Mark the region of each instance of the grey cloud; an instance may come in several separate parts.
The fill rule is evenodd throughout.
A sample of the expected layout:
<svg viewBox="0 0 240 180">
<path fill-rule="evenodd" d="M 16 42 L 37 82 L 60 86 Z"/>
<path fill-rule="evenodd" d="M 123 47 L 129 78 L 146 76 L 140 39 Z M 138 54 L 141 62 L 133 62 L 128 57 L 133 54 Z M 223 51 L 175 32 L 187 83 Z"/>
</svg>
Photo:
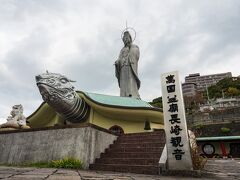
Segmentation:
<svg viewBox="0 0 240 180">
<path fill-rule="evenodd" d="M 24 106 L 28 115 L 40 104 L 40 99 L 38 91 L 35 85 L 34 75 L 42 69 L 42 59 L 48 52 L 49 44 L 49 40 L 47 36 L 47 32 L 42 29 L 35 29 L 33 33 L 28 35 L 27 37 L 16 43 L 14 48 L 7 53 L 4 59 L 0 59 L 4 64 L 6 68 L 5 75 L 4 72 L 0 73 L 0 95 L 1 103 L 10 108 L 13 105 L 22 103 Z"/>
<path fill-rule="evenodd" d="M 79 54 L 75 54 L 75 56 L 68 60 L 72 63 L 65 63 L 62 69 L 62 71 L 67 73 L 78 82 L 76 83 L 80 89 L 78 90 L 96 91 L 103 90 L 103 91 L 110 87 L 113 83 L 117 83 L 115 76 L 114 65 L 113 65 L 117 58 L 119 53 L 120 49 L 113 49 L 116 41 L 112 41 L 107 37 L 111 36 L 111 32 L 106 34 L 106 36 L 101 36 L 106 32 L 102 32 L 95 38 L 98 38 L 94 41 L 99 43 L 94 43 L 87 41 L 83 39 L 79 39 Z"/>
<path fill-rule="evenodd" d="M 32 75 L 37 72 L 42 68 L 42 62 L 48 53 L 48 49 L 50 45 L 50 42 L 45 31 L 41 29 L 35 29 L 34 32 L 27 37 L 21 40 L 20 42 L 16 43 L 15 48 L 8 52 L 6 56 L 2 60 L 6 67 L 7 67 L 8 71 L 9 74 L 15 77 L 15 84 L 16 86 L 16 82 L 20 82 L 24 79 L 28 83 L 30 82 L 32 78 L 30 75 Z M 1 77 L 0 75 L 0 79 L 1 81 Z M 8 82 L 6 83 L 10 83 L 12 82 Z M 0 85 L 0 87 L 2 86 L 4 85 Z"/>
</svg>

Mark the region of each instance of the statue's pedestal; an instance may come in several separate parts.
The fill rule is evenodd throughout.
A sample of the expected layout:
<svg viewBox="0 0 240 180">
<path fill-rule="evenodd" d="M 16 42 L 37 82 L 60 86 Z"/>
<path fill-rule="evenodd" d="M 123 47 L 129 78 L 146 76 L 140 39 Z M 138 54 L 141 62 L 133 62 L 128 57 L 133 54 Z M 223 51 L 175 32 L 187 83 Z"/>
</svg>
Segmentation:
<svg viewBox="0 0 240 180">
<path fill-rule="evenodd" d="M 0 128 L 0 131 L 5 131 L 18 130 L 16 128 Z"/>
<path fill-rule="evenodd" d="M 29 129 L 30 127 L 26 125 L 19 126 L 19 125 L 15 123 L 11 123 L 7 122 L 8 123 L 5 123 L 1 125 L 0 126 L 0 131 L 2 131 L 15 130 L 20 129 Z"/>
</svg>

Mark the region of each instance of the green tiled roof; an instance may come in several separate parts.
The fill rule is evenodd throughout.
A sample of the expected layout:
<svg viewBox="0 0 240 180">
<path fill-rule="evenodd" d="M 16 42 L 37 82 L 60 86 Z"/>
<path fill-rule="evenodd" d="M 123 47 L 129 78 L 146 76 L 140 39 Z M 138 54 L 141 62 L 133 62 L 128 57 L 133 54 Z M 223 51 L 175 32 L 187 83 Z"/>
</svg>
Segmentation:
<svg viewBox="0 0 240 180">
<path fill-rule="evenodd" d="M 99 94 L 92 93 L 86 92 L 79 92 L 85 94 L 87 96 L 91 99 L 99 103 L 109 105 L 117 106 L 132 107 L 147 107 L 151 108 L 152 106 L 148 103 L 142 100 L 134 99 L 135 98 L 123 97 L 115 96 Z"/>
<path fill-rule="evenodd" d="M 224 140 L 240 140 L 240 136 L 221 136 L 217 137 L 201 137 L 195 139 L 198 141 L 209 141 Z"/>
</svg>

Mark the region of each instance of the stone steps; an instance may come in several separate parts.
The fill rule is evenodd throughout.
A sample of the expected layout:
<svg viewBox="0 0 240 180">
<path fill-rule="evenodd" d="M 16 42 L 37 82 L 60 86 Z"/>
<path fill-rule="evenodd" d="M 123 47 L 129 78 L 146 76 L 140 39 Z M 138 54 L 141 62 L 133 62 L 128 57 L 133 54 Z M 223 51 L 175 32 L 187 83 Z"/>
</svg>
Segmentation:
<svg viewBox="0 0 240 180">
<path fill-rule="evenodd" d="M 101 158 L 105 158 L 109 157 L 116 158 L 139 158 L 143 157 L 148 158 L 158 158 L 159 156 L 159 152 L 137 152 L 139 153 L 133 152 L 125 152 L 119 153 L 117 154 L 113 152 L 114 153 L 108 152 L 110 153 L 101 153 L 100 159 Z"/>
<path fill-rule="evenodd" d="M 108 157 L 106 158 L 101 159 L 96 159 L 95 163 L 108 164 L 112 164 L 114 162 L 116 164 L 122 164 L 137 165 L 141 164 L 146 165 L 156 165 L 159 161 L 159 159 L 155 158 L 116 158 Z"/>
<path fill-rule="evenodd" d="M 164 147 L 165 143 L 165 132 L 162 130 L 156 132 L 140 133 L 126 134 L 119 136 L 117 140 L 105 150 L 105 152 L 100 155 L 100 158 L 96 159 L 94 164 L 89 165 L 89 169 L 96 170 L 111 171 L 124 172 L 128 172 L 144 174 L 159 174 L 159 170 L 158 163 Z"/>
<path fill-rule="evenodd" d="M 123 140 L 121 139 L 126 140 L 135 140 L 150 139 L 162 139 L 162 137 L 158 134 L 153 134 L 150 136 L 136 134 L 136 136 L 132 135 L 121 135 L 119 138 L 119 140 Z"/>
<path fill-rule="evenodd" d="M 111 143 L 110 148 L 155 148 L 164 147 L 165 144 L 161 143 L 146 142 L 132 143 L 120 143 L 116 142 L 118 143 L 112 144 Z"/>
<path fill-rule="evenodd" d="M 163 148 L 164 147 L 145 147 L 147 148 L 139 147 L 128 147 L 124 148 L 120 147 L 112 147 L 114 148 L 107 149 L 106 152 L 117 152 L 115 153 L 124 152 L 160 152 L 158 153 L 162 152 Z"/>
<path fill-rule="evenodd" d="M 156 142 L 158 143 L 165 142 L 165 139 L 162 137 L 156 137 L 152 138 L 148 137 L 150 138 L 146 137 L 142 138 L 143 137 L 137 138 L 130 137 L 128 138 L 123 138 L 119 137 L 119 140 L 118 138 L 117 143 L 130 143 L 134 144 L 143 143 Z"/>
</svg>

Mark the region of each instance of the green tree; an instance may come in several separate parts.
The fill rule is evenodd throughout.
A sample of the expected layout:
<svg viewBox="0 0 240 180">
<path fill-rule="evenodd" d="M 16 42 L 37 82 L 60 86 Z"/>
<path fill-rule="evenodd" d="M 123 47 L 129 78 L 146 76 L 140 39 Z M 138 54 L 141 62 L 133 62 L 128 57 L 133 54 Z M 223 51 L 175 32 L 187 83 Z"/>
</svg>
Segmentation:
<svg viewBox="0 0 240 180">
<path fill-rule="evenodd" d="M 218 98 L 222 96 L 222 91 L 221 87 L 217 85 L 212 85 L 214 86 L 210 86 L 208 89 L 209 98 L 211 99 L 214 98 Z"/>
<path fill-rule="evenodd" d="M 229 96 L 233 96 L 231 97 L 239 96 L 240 94 L 240 90 L 236 89 L 238 88 L 233 87 L 229 87 L 227 90 L 228 97 Z"/>
<path fill-rule="evenodd" d="M 240 96 L 240 78 L 225 78 L 221 80 L 215 85 L 208 87 L 208 92 L 210 99 L 221 98 L 224 92 L 224 96 L 227 97 Z M 206 90 L 204 93 L 205 98 L 207 98 L 206 94 Z"/>
<path fill-rule="evenodd" d="M 163 107 L 162 104 L 162 97 L 158 97 L 158 98 L 153 99 L 152 102 L 150 102 L 148 103 L 155 107 L 162 108 Z"/>
</svg>

